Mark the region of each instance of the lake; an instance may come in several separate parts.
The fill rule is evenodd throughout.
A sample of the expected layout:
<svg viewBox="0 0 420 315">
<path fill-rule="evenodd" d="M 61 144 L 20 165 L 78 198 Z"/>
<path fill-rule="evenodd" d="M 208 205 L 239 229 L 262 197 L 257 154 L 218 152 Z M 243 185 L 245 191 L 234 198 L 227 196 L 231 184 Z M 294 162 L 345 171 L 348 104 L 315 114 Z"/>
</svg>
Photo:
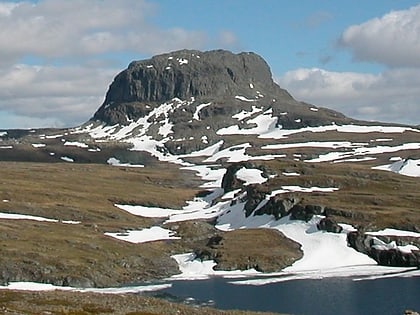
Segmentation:
<svg viewBox="0 0 420 315">
<path fill-rule="evenodd" d="M 410 278 L 393 278 L 359 281 L 354 281 L 350 278 L 329 278 L 314 280 L 296 280 L 259 286 L 243 285 L 236 285 L 229 283 L 233 279 L 213 278 L 205 280 L 185 281 L 174 281 L 172 287 L 159 292 L 158 295 L 175 297 L 187 303 L 192 303 L 202 305 L 209 305 L 221 309 L 235 309 L 278 312 L 288 313 L 298 315 L 338 315 L 372 315 L 379 314 L 383 315 L 404 314 L 404 310 L 409 309 L 420 311 L 420 278 L 415 276 Z"/>
</svg>

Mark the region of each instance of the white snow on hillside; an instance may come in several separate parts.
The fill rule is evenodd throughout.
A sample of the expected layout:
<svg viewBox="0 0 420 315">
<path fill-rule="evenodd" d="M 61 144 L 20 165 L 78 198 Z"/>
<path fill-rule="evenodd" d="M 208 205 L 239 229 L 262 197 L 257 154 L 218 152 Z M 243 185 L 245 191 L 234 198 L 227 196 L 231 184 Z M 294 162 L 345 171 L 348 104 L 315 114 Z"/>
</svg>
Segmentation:
<svg viewBox="0 0 420 315">
<path fill-rule="evenodd" d="M 237 120 L 241 121 L 252 116 L 257 113 L 261 112 L 264 109 L 261 107 L 252 106 L 252 110 L 251 111 L 247 111 L 243 110 L 239 113 L 232 116 L 232 118 L 239 119 Z"/>
<path fill-rule="evenodd" d="M 63 156 L 64 157 L 60 157 L 60 159 L 66 162 L 70 162 L 70 163 L 74 162 L 74 159 L 73 159 L 69 157 Z"/>
<path fill-rule="evenodd" d="M 31 145 L 35 148 L 39 148 L 46 147 L 46 144 L 38 143 L 34 143 Z"/>
<path fill-rule="evenodd" d="M 246 186 L 252 184 L 261 184 L 267 181 L 268 180 L 267 178 L 262 176 L 263 172 L 261 170 L 257 169 L 250 169 L 243 167 L 236 172 L 236 177 L 241 180 L 244 181 L 244 185 Z"/>
<path fill-rule="evenodd" d="M 420 233 L 409 231 L 399 230 L 397 229 L 387 228 L 382 230 L 374 232 L 367 232 L 366 234 L 372 235 L 375 236 L 398 236 L 415 237 L 420 238 Z"/>
<path fill-rule="evenodd" d="M 281 272 L 275 278 L 264 281 L 283 281 L 290 279 L 332 276 L 361 275 L 375 275 L 409 270 L 402 268 L 379 267 L 371 258 L 347 246 L 346 233 L 353 228 L 343 224 L 344 232 L 336 234 L 317 230 L 316 225 L 322 217 L 315 215 L 309 222 L 290 220 L 289 216 L 276 221 L 273 216 L 267 215 L 245 217 L 243 198 L 245 194 L 238 191 L 225 194 L 221 188 L 222 178 L 226 170 L 220 165 L 222 161 L 235 162 L 258 160 L 266 160 L 287 157 L 283 154 L 254 156 L 247 154 L 254 146 L 248 142 L 227 147 L 222 140 L 203 149 L 187 154 L 178 155 L 169 153 L 165 148 L 166 141 L 185 141 L 189 137 L 182 134 L 183 139 L 172 140 L 171 135 L 173 126 L 170 120 L 170 114 L 177 110 L 185 110 L 184 106 L 192 105 L 195 100 L 185 101 L 175 99 L 153 109 L 144 117 L 130 123 L 126 126 L 96 126 L 92 124 L 77 132 L 89 132 L 92 137 L 98 140 L 120 140 L 132 145 L 131 150 L 148 152 L 159 160 L 178 164 L 184 169 L 192 170 L 205 181 L 201 187 L 214 191 L 210 196 L 194 199 L 181 209 L 154 208 L 134 205 L 115 205 L 120 209 L 135 215 L 154 218 L 162 218 L 166 223 L 200 219 L 216 219 L 219 230 L 228 230 L 248 228 L 268 228 L 275 229 L 301 244 L 304 254 L 303 258 Z M 289 130 L 276 126 L 278 117 L 273 117 L 272 110 L 265 111 L 261 108 L 248 104 L 248 110 L 244 110 L 231 117 L 238 120 L 238 124 L 217 130 L 216 135 L 254 135 L 264 139 L 283 139 L 291 135 L 304 132 L 319 133 L 333 131 L 341 133 L 389 133 L 420 132 L 420 130 L 406 127 L 346 125 L 340 126 L 334 124 L 325 126 L 304 128 Z M 393 139 L 382 137 L 363 143 L 344 141 L 309 141 L 297 143 L 276 143 L 272 141 L 261 148 L 268 150 L 282 150 L 298 148 L 322 148 L 325 153 L 304 162 L 357 162 L 375 159 L 378 154 L 420 149 L 420 143 L 409 143 L 392 146 L 377 145 Z M 212 275 L 222 275 L 213 270 L 214 261 L 197 261 L 192 253 L 174 256 L 178 262 L 182 273 L 177 278 L 194 278 Z M 108 234 L 132 242 L 175 237 L 169 229 L 158 230 L 151 228 L 138 231 Z M 333 193 L 339 188 L 333 187 L 304 187 L 296 185 L 279 186 L 257 206 L 257 210 L 273 196 L 277 194 L 294 192 L 305 193 Z M 416 174 L 419 160 L 399 160 L 389 165 L 377 167 L 401 173 Z M 235 175 L 247 185 L 263 183 L 267 180 L 258 169 L 241 168 Z M 200 121 L 200 111 L 211 103 L 197 105 L 191 119 Z M 205 143 L 211 142 L 211 137 L 202 134 L 193 136 Z M 252 102 L 256 100 L 237 95 L 236 99 L 245 102 Z M 283 176 L 300 176 L 299 172 L 282 172 Z M 154 139 L 149 132 L 152 127 L 158 131 L 158 136 Z M 194 161 L 203 156 L 204 161 L 194 164 L 186 161 L 190 158 Z M 109 164 L 124 165 L 114 158 L 110 158 Z M 237 274 L 259 274 L 254 271 L 233 273 Z M 298 160 L 302 158 L 301 151 L 293 155 Z M 308 108 L 315 113 L 318 108 Z M 219 202 L 212 202 L 220 196 Z M 411 246 L 402 250 L 411 250 Z"/>
<path fill-rule="evenodd" d="M 197 106 L 194 114 L 193 115 L 193 119 L 198 120 L 199 122 L 200 118 L 200 111 L 204 108 L 211 105 L 211 102 L 207 103 L 204 103 Z"/>
<path fill-rule="evenodd" d="M 79 142 L 75 142 L 67 141 L 64 144 L 64 146 L 73 146 L 81 148 L 88 148 L 88 145 L 84 143 Z"/>
<path fill-rule="evenodd" d="M 254 102 L 257 100 L 253 99 L 249 99 L 243 96 L 237 95 L 236 97 L 235 95 L 235 99 L 237 99 L 241 101 L 250 102 Z"/>
<path fill-rule="evenodd" d="M 339 141 L 333 142 L 326 141 L 322 142 L 312 142 L 292 143 L 288 143 L 274 144 L 262 146 L 262 149 L 275 150 L 294 148 L 314 147 L 315 148 L 350 148 L 364 146 L 368 145 L 367 143 L 365 144 L 359 144 L 361 143 L 356 144 L 348 141 Z"/>
<path fill-rule="evenodd" d="M 274 129 L 277 122 L 277 117 L 272 117 L 271 113 L 269 114 L 264 113 L 259 115 L 252 119 L 246 121 L 247 124 L 256 124 L 256 127 L 248 128 L 241 128 L 237 125 L 233 125 L 229 127 L 219 129 L 216 133 L 219 135 L 259 135 L 264 134 Z"/>
<path fill-rule="evenodd" d="M 121 161 L 113 157 L 112 157 L 107 160 L 107 162 L 108 164 L 114 166 L 129 167 L 138 168 L 142 168 L 145 166 L 140 164 L 139 164 L 121 163 Z"/>
<path fill-rule="evenodd" d="M 254 269 L 251 269 L 243 271 L 239 270 L 229 271 L 219 271 L 212 269 L 216 264 L 213 260 L 209 260 L 201 261 L 195 259 L 195 253 L 188 253 L 184 254 L 181 254 L 170 256 L 175 259 L 178 264 L 181 273 L 173 276 L 167 280 L 195 280 L 206 279 L 212 276 L 235 277 L 254 276 L 262 274 Z"/>
<path fill-rule="evenodd" d="M 0 212 L 0 219 L 11 220 L 29 220 L 41 222 L 51 222 L 56 223 L 60 222 L 66 224 L 80 224 L 80 222 L 78 221 L 70 221 L 72 220 L 66 221 L 60 221 L 56 219 L 51 219 L 43 217 L 37 216 L 20 214 L 10 213 L 4 213 Z M 4 199 L 3 202 L 7 202 Z"/>
<path fill-rule="evenodd" d="M 400 160 L 395 162 L 391 164 L 373 167 L 372 168 L 372 169 L 389 171 L 403 175 L 413 177 L 420 177 L 420 159 L 416 160 L 408 159 L 404 159 L 406 160 Z"/>
<path fill-rule="evenodd" d="M 117 233 L 106 232 L 105 235 L 121 240 L 132 243 L 142 243 L 162 240 L 179 239 L 181 237 L 176 237 L 174 232 L 168 229 L 163 228 L 158 226 L 152 226 L 152 227 L 140 230 L 129 230 L 122 233 L 121 232 Z"/>
<path fill-rule="evenodd" d="M 368 155 L 373 155 L 385 153 L 391 153 L 406 150 L 415 150 L 420 149 L 420 143 L 405 143 L 405 144 L 394 146 L 385 146 L 363 147 L 357 147 L 351 150 L 343 151 L 331 152 L 321 155 L 317 158 L 306 160 L 306 162 L 330 162 L 341 159 L 346 158 L 350 158 L 363 156 Z"/>
<path fill-rule="evenodd" d="M 317 133 L 331 131 L 335 131 L 343 133 L 369 133 L 373 132 L 388 133 L 402 133 L 407 131 L 416 132 L 420 132 L 420 130 L 412 128 L 406 127 L 377 126 L 346 125 L 334 125 L 330 125 L 315 127 L 306 127 L 298 129 L 286 130 L 288 129 L 277 128 L 269 130 L 268 132 L 260 135 L 260 138 L 271 139 L 282 139 L 290 135 L 298 133 L 307 132 L 312 132 Z"/>
<path fill-rule="evenodd" d="M 269 155 L 251 156 L 246 153 L 246 149 L 253 147 L 250 143 L 244 143 L 242 144 L 236 145 L 219 151 L 202 162 L 206 162 L 204 163 L 211 162 L 215 162 L 221 159 L 226 158 L 228 162 L 238 162 L 256 160 L 272 160 L 272 159 L 285 157 L 285 154 L 275 155 Z"/>
<path fill-rule="evenodd" d="M 9 284 L 4 286 L 0 286 L 0 289 L 16 290 L 29 291 L 53 291 L 58 290 L 62 291 L 83 292 L 88 292 L 108 294 L 114 294 L 137 293 L 144 292 L 161 290 L 173 286 L 170 284 L 146 285 L 141 286 L 137 286 L 101 288 L 79 288 L 59 286 L 55 286 L 51 284 L 40 283 L 32 282 L 10 282 Z"/>
</svg>

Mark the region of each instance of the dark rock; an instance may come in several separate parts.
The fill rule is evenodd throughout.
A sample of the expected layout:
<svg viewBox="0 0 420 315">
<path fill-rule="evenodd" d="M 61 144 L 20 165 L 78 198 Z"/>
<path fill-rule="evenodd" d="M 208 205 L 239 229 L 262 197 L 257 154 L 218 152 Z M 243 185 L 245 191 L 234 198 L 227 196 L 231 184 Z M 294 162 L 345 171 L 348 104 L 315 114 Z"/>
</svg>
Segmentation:
<svg viewBox="0 0 420 315">
<path fill-rule="evenodd" d="M 401 251 L 397 249 L 379 250 L 373 247 L 368 255 L 371 257 L 379 264 L 384 266 L 401 267 L 420 267 L 420 255 L 413 252 L 407 253 Z"/>
<path fill-rule="evenodd" d="M 370 252 L 370 248 L 371 246 L 370 241 L 363 232 L 357 231 L 352 231 L 347 234 L 347 242 L 348 246 L 349 246 L 360 252 L 364 254 L 368 254 Z"/>
<path fill-rule="evenodd" d="M 308 221 L 314 216 L 312 215 L 318 215 L 323 214 L 324 209 L 322 206 L 316 205 L 307 205 L 297 204 L 291 208 L 290 211 L 290 219 L 295 220 L 302 220 L 307 222 Z"/>
<path fill-rule="evenodd" d="M 118 74 L 107 93 L 104 104 L 117 104 L 133 102 L 164 102 L 174 98 L 185 99 L 192 97 L 204 97 L 209 96 L 219 98 L 227 95 L 232 96 L 249 92 L 249 83 L 257 84 L 256 88 L 262 87 L 270 91 L 281 91 L 284 95 L 288 93 L 281 89 L 273 82 L 271 72 L 266 62 L 259 56 L 253 53 L 246 53 L 234 54 L 230 52 L 221 50 L 205 52 L 186 50 L 155 56 L 151 59 L 131 62 L 127 69 Z"/>
<path fill-rule="evenodd" d="M 321 230 L 334 233 L 341 233 L 341 232 L 343 229 L 335 220 L 329 217 L 328 217 L 321 219 L 319 223 L 317 225 L 318 230 Z"/>
<path fill-rule="evenodd" d="M 237 54 L 222 50 L 202 52 L 193 50 L 183 50 L 155 56 L 150 59 L 139 61 L 133 61 L 127 68 L 117 75 L 109 88 L 103 104 L 94 115 L 92 120 L 104 122 L 111 125 L 118 124 L 126 125 L 130 121 L 143 117 L 159 105 L 174 99 L 189 100 L 189 104 L 178 111 L 171 113 L 171 120 L 174 124 L 174 135 L 179 136 L 191 129 L 199 128 L 202 135 L 211 135 L 201 126 L 193 126 L 198 122 L 191 118 L 199 105 L 210 101 L 212 105 L 204 108 L 199 112 L 199 120 L 206 120 L 206 126 L 210 126 L 214 136 L 214 131 L 239 122 L 231 117 L 243 109 L 250 111 L 253 106 L 259 106 L 265 110 L 272 109 L 274 117 L 278 117 L 277 125 L 281 125 L 285 128 L 298 128 L 304 126 L 316 126 L 334 123 L 348 123 L 352 121 L 341 114 L 333 111 L 321 108 L 316 112 L 310 110 L 311 105 L 296 101 L 287 91 L 281 88 L 273 81 L 271 71 L 265 60 L 255 53 L 245 52 Z M 235 96 L 242 96 L 254 102 L 246 102 L 236 99 Z"/>
<path fill-rule="evenodd" d="M 243 167 L 248 168 L 253 168 L 253 164 L 248 162 L 243 162 L 241 163 L 234 163 L 228 166 L 224 175 L 222 179 L 222 187 L 226 193 L 227 192 L 232 191 L 239 188 L 242 188 L 244 182 L 240 180 L 235 176 L 237 171 Z"/>
<path fill-rule="evenodd" d="M 254 215 L 265 215 L 263 214 L 273 215 L 275 218 L 277 220 L 287 215 L 288 215 L 289 210 L 293 208 L 297 204 L 301 201 L 301 198 L 294 195 L 285 196 L 283 195 L 277 195 L 270 198 L 265 205 L 260 208 L 254 212 Z"/>
<path fill-rule="evenodd" d="M 248 185 L 250 186 L 246 186 L 247 200 L 244 207 L 246 217 L 250 216 L 259 204 L 265 199 L 266 195 L 270 193 L 270 189 L 266 186 L 260 185 Z"/>
<path fill-rule="evenodd" d="M 347 244 L 351 247 L 362 253 L 366 254 L 373 259 L 379 264 L 384 266 L 403 267 L 420 267 L 420 251 L 403 252 L 397 248 L 386 248 L 386 246 L 376 246 L 379 244 L 390 244 L 383 241 L 382 242 L 383 236 L 376 237 L 359 231 L 349 232 L 347 236 Z M 399 241 L 400 244 L 408 245 L 403 241 Z M 395 240 L 398 236 L 391 237 Z M 418 239 L 416 243 L 418 245 Z"/>
</svg>

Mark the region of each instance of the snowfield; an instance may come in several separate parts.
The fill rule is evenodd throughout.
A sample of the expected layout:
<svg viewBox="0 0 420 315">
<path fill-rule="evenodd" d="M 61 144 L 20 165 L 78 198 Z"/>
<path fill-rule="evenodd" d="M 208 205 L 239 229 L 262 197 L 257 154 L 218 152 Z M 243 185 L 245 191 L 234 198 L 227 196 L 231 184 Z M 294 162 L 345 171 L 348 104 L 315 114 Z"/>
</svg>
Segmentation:
<svg viewBox="0 0 420 315">
<path fill-rule="evenodd" d="M 343 233 L 336 234 L 317 230 L 316 225 L 322 217 L 317 215 L 309 222 L 291 220 L 287 217 L 276 221 L 274 217 L 266 215 L 244 217 L 244 203 L 238 201 L 231 203 L 238 191 L 225 194 L 220 188 L 225 169 L 219 166 L 221 161 L 236 162 L 277 159 L 287 157 L 281 150 L 299 148 L 322 148 L 330 151 L 305 161 L 314 163 L 331 162 L 358 162 L 374 160 L 378 154 L 420 149 L 420 142 L 391 146 L 378 145 L 378 142 L 393 141 L 388 137 L 375 138 L 368 142 L 332 141 L 311 141 L 296 143 L 274 143 L 261 146 L 265 150 L 278 150 L 278 154 L 251 156 L 246 152 L 254 146 L 248 142 L 227 147 L 222 140 L 202 150 L 182 155 L 174 155 L 160 151 L 166 142 L 171 140 L 172 125 L 168 114 L 186 105 L 190 104 L 195 100 L 183 101 L 175 99 L 152 110 L 147 116 L 125 126 L 87 126 L 84 131 L 90 133 L 93 138 L 123 140 L 133 145 L 132 150 L 148 152 L 160 160 L 177 164 L 185 169 L 194 170 L 205 182 L 202 187 L 213 191 L 211 197 L 194 199 L 180 210 L 127 205 L 115 205 L 120 209 L 140 216 L 165 219 L 165 223 L 202 219 L 217 219 L 217 229 L 226 231 L 247 228 L 269 228 L 279 230 L 289 238 L 301 244 L 304 254 L 303 258 L 281 272 L 274 280 L 265 279 L 264 281 L 284 281 L 288 279 L 356 275 L 368 276 L 407 271 L 406 269 L 381 267 L 372 259 L 347 246 L 346 234 L 354 228 L 342 223 Z M 349 125 L 330 125 L 289 130 L 276 126 L 277 118 L 272 115 L 272 110 L 263 111 L 262 107 L 252 106 L 250 110 L 243 110 L 232 117 L 245 126 L 250 124 L 249 128 L 233 125 L 216 131 L 216 135 L 254 135 L 263 139 L 284 139 L 292 135 L 303 132 L 320 133 L 334 131 L 341 133 L 384 133 L 420 132 L 420 130 L 407 127 Z M 197 261 L 192 253 L 174 256 L 180 266 L 181 274 L 173 278 L 192 279 L 223 274 L 212 269 L 215 263 L 211 261 Z M 419 176 L 419 160 L 399 160 L 392 164 L 376 167 L 376 169 L 393 171 L 408 176 Z M 270 193 L 262 203 L 277 194 L 292 192 L 311 193 L 333 193 L 339 188 L 333 187 L 303 187 L 296 185 L 288 185 Z M 247 185 L 264 183 L 267 179 L 260 170 L 243 167 L 235 175 Z M 159 122 L 161 139 L 155 139 L 148 135 L 148 128 Z M 206 103 L 196 106 L 192 120 L 200 120 L 200 111 L 212 104 Z M 200 157 L 204 159 L 201 163 L 193 164 L 184 160 L 193 157 Z M 256 101 L 238 94 L 235 99 L 247 103 Z M 156 231 L 156 238 L 161 232 L 166 237 L 172 237 L 170 231 Z M 259 274 L 254 271 L 238 272 L 234 275 L 244 275 Z M 127 241 L 140 231 L 127 231 Z M 296 172 L 283 172 L 283 176 L 301 176 Z M 110 164 L 119 165 L 117 160 L 109 160 Z M 301 155 L 296 153 L 295 159 L 300 160 Z M 318 108 L 312 107 L 310 111 L 317 112 Z M 216 197 L 220 197 L 219 202 L 212 202 Z M 405 248 L 410 251 L 415 248 Z"/>
<path fill-rule="evenodd" d="M 189 201 L 182 209 L 175 209 L 115 204 L 117 209 L 139 216 L 162 219 L 163 224 L 138 230 L 125 230 L 121 232 L 106 232 L 107 236 L 126 242 L 137 243 L 179 239 L 174 232 L 164 227 L 168 223 L 202 219 L 215 220 L 217 229 L 228 232 L 237 229 L 262 228 L 276 229 L 302 246 L 303 257 L 292 265 L 277 273 L 263 274 L 254 270 L 224 272 L 212 270 L 216 263 L 211 260 L 205 261 L 197 260 L 192 252 L 172 256 L 179 265 L 180 273 L 170 278 L 168 282 L 184 279 L 201 279 L 213 276 L 248 278 L 239 280 L 231 280 L 233 284 L 256 285 L 300 279 L 316 279 L 326 277 L 356 277 L 360 280 L 382 277 L 420 276 L 420 271 L 412 268 L 394 268 L 379 266 L 373 259 L 347 246 L 346 234 L 354 229 L 351 225 L 340 224 L 343 228 L 342 233 L 331 233 L 317 230 L 317 223 L 324 217 L 315 215 L 309 222 L 291 220 L 288 216 L 277 220 L 271 215 L 245 216 L 243 198 L 246 193 L 239 190 L 226 193 L 220 188 L 225 169 L 221 162 L 237 162 L 280 159 L 287 157 L 282 150 L 305 148 L 322 148 L 324 153 L 303 162 L 321 163 L 359 162 L 373 160 L 380 154 L 420 149 L 420 141 L 391 146 L 379 145 L 379 142 L 393 141 L 384 134 L 410 132 L 420 133 L 419 129 L 404 127 L 348 125 L 329 125 L 288 130 L 276 125 L 278 120 L 271 111 L 253 105 L 232 116 L 236 124 L 216 130 L 216 135 L 252 135 L 260 139 L 279 140 L 302 132 L 319 133 L 334 131 L 341 133 L 383 133 L 384 137 L 361 143 L 348 141 L 314 141 L 287 143 L 272 143 L 263 145 L 260 149 L 278 151 L 273 154 L 253 156 L 248 153 L 255 143 L 245 142 L 229 146 L 222 140 L 209 145 L 203 149 L 187 154 L 172 154 L 163 149 L 167 141 L 182 141 L 186 139 L 173 139 L 173 125 L 170 114 L 194 103 L 194 98 L 185 101 L 174 99 L 153 109 L 145 116 L 124 126 L 120 125 L 109 126 L 93 123 L 74 129 L 73 134 L 88 133 L 96 142 L 119 141 L 132 145 L 130 150 L 147 152 L 161 161 L 177 164 L 180 168 L 194 171 L 204 182 L 201 187 L 211 191 L 210 195 Z M 420 160 L 397 158 L 389 164 L 377 166 L 373 169 L 393 172 L 407 176 L 420 177 Z M 304 187 L 297 185 L 284 185 L 273 191 L 256 207 L 257 211 L 273 196 L 289 192 L 334 194 L 338 187 Z M 268 180 L 260 169 L 241 167 L 235 176 L 247 185 L 264 183 Z M 109 293 L 141 292 L 147 290 L 157 290 L 172 285 L 168 283 L 160 286 L 145 286 L 125 288 L 90 289 L 64 288 L 59 289 Z M 0 288 L 30 290 L 55 290 L 55 286 L 29 283 L 12 283 Z M 58 222 L 57 220 L 17 214 L 0 213 L 0 219 L 23 219 L 50 222 Z M 401 235 L 420 237 L 420 233 L 388 229 L 371 233 L 372 236 L 383 235 Z M 203 103 L 193 108 L 191 120 L 201 121 L 200 113 L 212 103 Z M 398 246 L 394 244 L 384 244 L 377 242 L 377 248 L 397 248 L 406 252 L 417 250 L 415 246 Z M 110 157 L 106 162 L 112 166 L 140 167 L 144 166 L 123 163 L 115 157 Z M 254 102 L 264 96 L 257 92 L 254 100 L 238 94 L 235 99 L 245 104 Z M 72 142 L 62 139 L 64 146 L 88 148 L 86 143 Z M 284 171 L 281 175 L 298 179 L 301 173 Z M 195 139 L 201 139 L 202 143 L 208 143 L 210 138 L 199 134 Z M 292 157 L 299 161 L 302 155 L 297 151 Z M 73 158 L 62 156 L 63 161 L 74 162 Z M 179 65 L 186 65 L 189 60 L 179 59 Z M 191 163 L 192 158 L 202 158 L 201 162 Z M 153 127 L 156 131 L 154 138 L 149 131 Z M 5 144 L 0 149 L 14 148 Z M 312 107 L 310 111 L 317 112 L 318 108 Z M 250 83 L 250 90 L 255 87 Z M 285 112 L 280 115 L 289 115 Z"/>
</svg>

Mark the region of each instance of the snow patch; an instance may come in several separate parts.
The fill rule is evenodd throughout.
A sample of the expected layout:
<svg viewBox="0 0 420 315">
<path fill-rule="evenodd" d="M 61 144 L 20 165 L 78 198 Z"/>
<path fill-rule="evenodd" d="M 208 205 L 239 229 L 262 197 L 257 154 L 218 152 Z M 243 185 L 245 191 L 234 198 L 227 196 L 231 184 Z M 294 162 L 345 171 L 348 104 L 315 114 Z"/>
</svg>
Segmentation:
<svg viewBox="0 0 420 315">
<path fill-rule="evenodd" d="M 240 180 L 245 181 L 244 185 L 246 186 L 252 184 L 261 184 L 267 181 L 267 178 L 262 176 L 263 172 L 261 170 L 257 169 L 250 169 L 243 167 L 236 172 L 236 177 Z"/>
<path fill-rule="evenodd" d="M 253 115 L 262 111 L 263 109 L 263 107 L 257 108 L 259 107 L 253 106 L 251 111 L 246 111 L 244 110 L 239 113 L 232 116 L 232 118 L 239 119 L 237 120 L 241 121 L 252 116 Z"/>
<path fill-rule="evenodd" d="M 78 142 L 74 142 L 66 141 L 64 144 L 64 146 L 73 146 L 81 148 L 88 148 L 88 145 L 84 143 Z"/>
<path fill-rule="evenodd" d="M 138 165 L 126 163 L 121 163 L 120 160 L 117 159 L 113 157 L 112 157 L 107 160 L 107 162 L 108 164 L 114 166 L 130 167 L 137 168 L 142 168 L 145 166 L 143 165 Z"/>
<path fill-rule="evenodd" d="M 179 239 L 181 237 L 176 237 L 174 232 L 168 229 L 163 228 L 158 226 L 154 226 L 152 227 L 140 230 L 131 230 L 121 233 L 116 233 L 106 232 L 105 235 L 110 236 L 117 239 L 132 243 L 142 243 L 162 240 Z"/>
<path fill-rule="evenodd" d="M 204 103 L 197 106 L 194 114 L 193 115 L 193 119 L 198 120 L 199 122 L 200 118 L 199 114 L 202 109 L 212 104 L 211 103 L 211 102 L 207 103 Z"/>
<path fill-rule="evenodd" d="M 31 145 L 35 148 L 39 148 L 46 147 L 46 144 L 43 144 L 39 143 L 41 144 L 34 143 Z"/>
<path fill-rule="evenodd" d="M 74 159 L 73 159 L 69 157 L 64 156 L 60 158 L 62 159 L 60 160 L 62 160 L 66 162 L 70 162 L 70 163 L 74 162 Z"/>
<path fill-rule="evenodd" d="M 420 159 L 416 160 L 408 159 L 404 159 L 406 160 L 398 160 L 395 162 L 391 164 L 373 167 L 372 168 L 372 169 L 389 171 L 403 175 L 413 177 L 420 177 Z"/>
<path fill-rule="evenodd" d="M 254 102 L 257 100 L 253 99 L 249 99 L 243 96 L 241 96 L 237 95 L 236 97 L 235 95 L 235 99 L 237 99 L 241 101 L 250 102 Z"/>
</svg>

